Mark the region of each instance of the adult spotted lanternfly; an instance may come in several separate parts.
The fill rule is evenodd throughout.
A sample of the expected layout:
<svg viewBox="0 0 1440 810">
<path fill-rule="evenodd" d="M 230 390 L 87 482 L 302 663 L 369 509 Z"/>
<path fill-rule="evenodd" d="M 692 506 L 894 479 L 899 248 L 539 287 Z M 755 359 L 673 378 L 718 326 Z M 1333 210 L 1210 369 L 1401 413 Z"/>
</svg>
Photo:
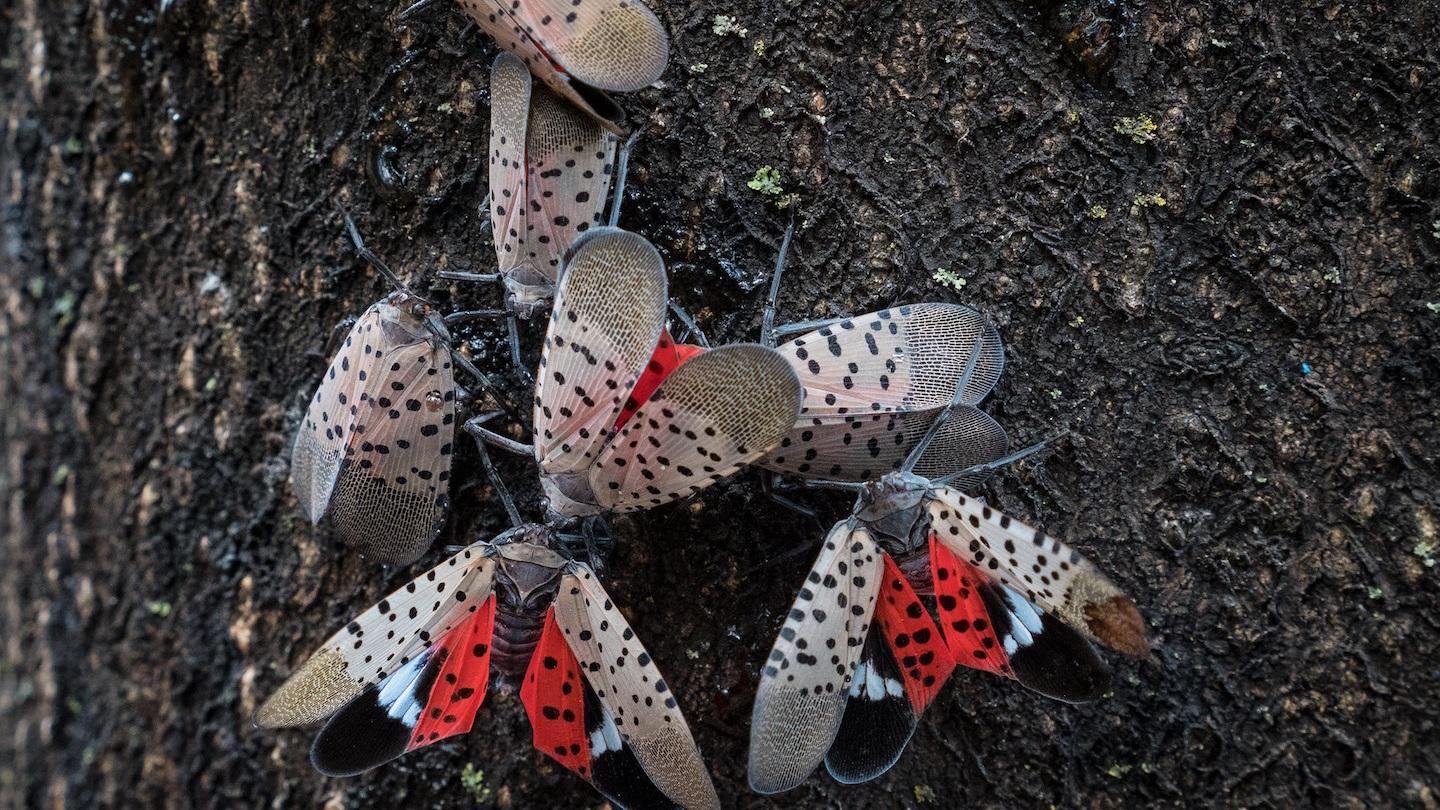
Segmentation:
<svg viewBox="0 0 1440 810">
<path fill-rule="evenodd" d="M 620 807 L 717 808 L 718 799 L 676 700 L 650 657 L 589 566 L 570 557 L 555 534 L 542 526 L 526 525 L 468 547 L 379 602 L 330 638 L 256 711 L 255 723 L 268 728 L 300 725 L 330 718 L 311 747 L 312 764 L 326 775 L 354 775 L 436 741 L 469 731 L 490 686 L 518 689 L 540 751 L 580 776 Z"/>
<path fill-rule="evenodd" d="M 777 347 L 777 351 L 792 365 L 805 389 L 805 404 L 797 422 L 778 447 L 756 464 L 785 474 L 842 481 L 868 481 L 898 468 L 952 398 L 962 377 L 968 380 L 943 429 L 933 437 L 914 472 L 932 478 L 987 462 L 1006 454 L 1008 443 L 1004 429 L 976 406 L 993 389 L 1003 370 L 1004 352 L 998 331 L 983 315 L 965 306 L 942 303 L 914 303 L 857 316 L 772 327 L 780 281 L 793 230 L 793 219 L 779 251 L 762 325 L 762 344 L 774 346 L 777 336 L 812 330 Z"/>
<path fill-rule="evenodd" d="M 961 376 L 969 377 L 963 397 L 916 466 L 917 474 L 933 477 L 986 462 L 1005 454 L 1008 442 L 1004 429 L 975 405 L 992 390 L 1003 368 L 1003 348 L 996 328 L 979 313 L 961 305 L 922 302 L 843 319 L 780 345 L 777 351 L 791 363 L 805 388 L 805 405 L 796 424 L 776 449 L 757 463 L 778 472 L 843 481 L 867 481 L 897 469 L 951 399 Z"/>
<path fill-rule="evenodd" d="M 652 11 L 638 0 L 459 0 L 462 7 L 502 48 L 515 54 L 550 89 L 617 135 L 625 114 L 604 91 L 633 92 L 654 83 L 664 71 L 668 58 L 668 35 Z"/>
<path fill-rule="evenodd" d="M 563 255 L 577 235 L 601 223 L 601 214 L 612 177 L 616 138 L 543 87 L 535 87 L 526 66 L 513 54 L 503 53 L 496 57 L 491 70 L 490 190 L 489 201 L 498 271 L 495 275 L 445 271 L 439 277 L 472 281 L 503 280 L 507 290 L 507 311 L 528 318 L 547 305 L 552 295 Z"/>
<path fill-rule="evenodd" d="M 752 717 L 749 777 L 752 788 L 769 794 L 798 786 L 823 759 L 833 777 L 846 784 L 871 780 L 889 769 L 904 750 L 920 716 L 957 664 L 1011 677 L 1037 692 L 1072 703 L 1097 699 L 1108 682 L 1108 673 L 1087 638 L 1134 656 L 1148 653 L 1144 622 L 1132 602 L 1100 571 L 1063 543 L 1004 515 L 947 485 L 969 470 L 930 480 L 910 471 L 929 443 L 922 437 L 900 469 L 872 483 L 849 485 L 861 492 L 851 516 L 833 526 L 763 668 Z M 916 593 L 934 595 L 940 621 L 938 627 Z M 938 433 L 946 416 L 943 412 L 927 437 Z"/>
<path fill-rule="evenodd" d="M 537 376 L 533 416 L 534 446 L 517 445 L 472 424 L 466 427 L 489 441 L 534 455 L 540 464 L 544 491 L 553 517 L 579 517 L 644 509 L 688 496 L 729 476 L 773 448 L 795 422 L 801 403 L 802 390 L 790 366 L 774 350 L 747 344 L 725 346 L 694 355 L 663 370 L 651 362 L 662 344 L 667 303 L 665 268 L 656 250 L 640 236 L 614 228 L 597 228 L 581 236 L 572 247 L 561 278 Z"/>
<path fill-rule="evenodd" d="M 336 533 L 367 556 L 396 565 L 411 563 L 428 548 L 445 517 L 455 417 L 455 387 L 449 348 L 432 327 L 430 307 L 409 293 L 397 291 L 369 308 L 353 326 L 314 395 L 293 443 L 291 477 L 302 511 L 316 524 L 328 513 Z"/>
</svg>

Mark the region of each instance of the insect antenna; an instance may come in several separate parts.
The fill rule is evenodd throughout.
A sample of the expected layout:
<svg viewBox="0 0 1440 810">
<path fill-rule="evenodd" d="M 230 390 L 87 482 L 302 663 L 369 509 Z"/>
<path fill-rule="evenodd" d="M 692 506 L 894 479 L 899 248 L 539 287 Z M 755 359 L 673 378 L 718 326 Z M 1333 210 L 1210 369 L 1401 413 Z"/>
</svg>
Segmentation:
<svg viewBox="0 0 1440 810">
<path fill-rule="evenodd" d="M 795 224 L 795 211 L 792 205 L 789 219 L 777 257 L 765 308 L 763 313 L 760 339 L 763 346 L 775 348 L 776 340 L 774 322 L 776 314 L 776 307 L 784 265 L 793 236 Z"/>
<path fill-rule="evenodd" d="M 397 289 L 427 304 L 431 303 L 427 298 L 418 294 L 396 275 L 381 258 L 367 247 L 356 225 L 344 206 L 337 202 L 336 207 L 343 219 L 353 245 L 359 256 L 369 264 Z"/>
</svg>

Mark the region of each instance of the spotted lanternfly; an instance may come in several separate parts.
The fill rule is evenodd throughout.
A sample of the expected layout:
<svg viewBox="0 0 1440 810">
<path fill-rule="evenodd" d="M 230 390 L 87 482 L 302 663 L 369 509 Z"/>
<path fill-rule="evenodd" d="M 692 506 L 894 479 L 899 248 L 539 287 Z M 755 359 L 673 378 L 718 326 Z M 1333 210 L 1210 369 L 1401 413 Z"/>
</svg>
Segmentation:
<svg viewBox="0 0 1440 810">
<path fill-rule="evenodd" d="M 651 10 L 641 0 L 459 0 L 462 7 L 502 48 L 516 55 L 531 72 L 557 94 L 611 131 L 620 134 L 624 113 L 605 92 L 635 92 L 657 81 L 668 62 L 669 35 Z"/>
<path fill-rule="evenodd" d="M 773 793 L 799 786 L 823 759 L 832 777 L 845 784 L 875 779 L 898 760 L 924 711 L 957 664 L 1006 676 L 1039 693 L 1071 703 L 1097 699 L 1108 685 L 1108 671 L 1088 640 L 1093 639 L 1132 656 L 1149 653 L 1144 622 L 1134 604 L 1098 569 L 1060 541 L 1008 517 L 953 488 L 903 469 L 862 485 L 854 512 L 831 529 L 764 665 L 752 717 L 749 782 L 758 792 Z M 919 599 L 920 594 L 934 596 L 939 625 Z"/>
<path fill-rule="evenodd" d="M 965 306 L 940 303 L 919 303 L 840 320 L 778 346 L 777 350 L 794 368 L 805 389 L 805 404 L 796 424 L 776 448 L 757 464 L 779 472 L 838 481 L 868 481 L 897 469 L 951 399 L 962 376 L 968 379 L 962 397 L 939 434 L 931 441 L 914 472 L 933 477 L 987 462 L 1006 454 L 1008 442 L 1004 429 L 975 406 L 993 389 L 1003 369 L 1003 347 L 997 330 L 983 315 Z"/>
<path fill-rule="evenodd" d="M 536 454 L 551 514 L 573 517 L 643 509 L 688 496 L 730 475 L 772 449 L 796 421 L 803 393 L 793 370 L 776 351 L 754 344 L 729 345 L 700 352 L 676 348 L 664 330 L 667 302 L 665 268 L 656 250 L 642 237 L 614 228 L 595 228 L 582 235 L 572 247 L 558 289 L 537 376 L 533 418 Z"/>
<path fill-rule="evenodd" d="M 315 524 L 328 514 L 337 536 L 373 559 L 396 565 L 412 563 L 430 546 L 446 514 L 455 414 L 455 386 L 449 351 L 425 323 L 427 305 L 404 292 L 395 292 L 368 309 L 354 325 L 324 376 L 296 433 L 292 454 L 291 479 L 303 512 Z"/>
<path fill-rule="evenodd" d="M 613 172 L 616 138 L 544 87 L 532 87 L 531 75 L 518 57 L 502 52 L 491 66 L 490 203 L 498 270 L 508 290 L 508 307 L 520 317 L 529 317 L 550 301 L 562 257 L 577 235 L 598 224 Z"/>
<path fill-rule="evenodd" d="M 550 529 L 529 524 L 472 545 L 388 596 L 331 637 L 256 711 L 255 723 L 268 728 L 302 725 L 329 718 L 312 745 L 311 763 L 327 776 L 355 775 L 449 736 L 468 733 L 491 685 L 506 691 L 517 688 L 532 726 L 534 747 L 586 780 L 619 807 L 719 808 L 718 798 L 672 691 L 588 564 L 571 559 Z"/>
</svg>

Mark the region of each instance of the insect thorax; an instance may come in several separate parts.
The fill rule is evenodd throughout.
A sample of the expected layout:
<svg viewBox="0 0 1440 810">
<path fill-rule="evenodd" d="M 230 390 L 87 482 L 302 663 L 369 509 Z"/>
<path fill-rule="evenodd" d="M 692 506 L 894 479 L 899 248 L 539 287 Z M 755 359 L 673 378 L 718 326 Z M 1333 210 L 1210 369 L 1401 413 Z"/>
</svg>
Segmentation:
<svg viewBox="0 0 1440 810">
<path fill-rule="evenodd" d="M 555 291 L 554 280 L 524 265 L 505 273 L 504 282 L 507 292 L 507 307 L 519 318 L 526 319 L 544 314 L 548 310 Z"/>
<path fill-rule="evenodd" d="M 898 559 L 927 548 L 929 535 L 929 516 L 926 508 L 928 484 L 923 478 L 906 473 L 891 473 L 863 488 L 855 515 L 872 534 L 876 542 L 889 554 Z"/>
<path fill-rule="evenodd" d="M 390 294 L 376 305 L 378 310 L 380 327 L 388 344 L 392 346 L 406 345 L 431 338 L 432 334 L 426 326 L 424 320 L 429 310 L 425 303 L 404 292 L 397 291 Z"/>
<path fill-rule="evenodd" d="M 600 514 L 603 510 L 597 503 L 590 485 L 587 469 L 579 472 L 555 474 L 542 474 L 541 482 L 551 519 L 582 517 Z"/>
</svg>

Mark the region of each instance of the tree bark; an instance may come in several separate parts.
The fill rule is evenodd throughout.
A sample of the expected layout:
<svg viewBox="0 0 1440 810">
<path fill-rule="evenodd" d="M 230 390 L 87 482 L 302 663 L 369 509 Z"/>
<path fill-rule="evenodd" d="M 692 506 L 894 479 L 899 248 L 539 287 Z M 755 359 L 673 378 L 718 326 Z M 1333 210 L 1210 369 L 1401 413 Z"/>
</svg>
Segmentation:
<svg viewBox="0 0 1440 810">
<path fill-rule="evenodd" d="M 751 475 L 691 502 L 620 520 L 608 586 L 675 687 L 728 807 L 1144 806 L 1152 803 L 1436 807 L 1440 780 L 1437 619 L 1440 278 L 1440 69 L 1436 5 L 1134 2 L 1032 6 L 1012 2 L 722 3 L 693 1 L 658 7 L 674 38 L 664 83 L 623 100 L 641 137 L 622 224 L 654 240 L 672 270 L 672 293 L 717 340 L 755 340 L 765 279 L 788 214 L 746 183 L 769 165 L 801 215 L 780 307 L 782 322 L 922 300 L 960 301 L 990 314 L 1006 337 L 1008 372 L 986 406 L 1021 444 L 1062 433 L 1052 452 L 1000 474 L 982 495 L 1066 538 L 1115 576 L 1150 619 L 1158 646 L 1149 661 L 1118 660 L 1112 695 L 1084 708 L 1054 704 L 1001 680 L 961 671 L 937 699 L 897 767 L 873 784 L 843 788 L 821 773 L 782 797 L 757 797 L 744 786 L 745 750 L 756 674 L 826 526 L 849 510 L 846 499 L 798 492 L 822 517 L 805 521 L 764 498 Z M 350 248 L 334 206 L 347 205 L 375 250 L 416 284 L 443 268 L 488 270 L 493 250 L 481 233 L 492 44 L 443 1 L 401 23 L 402 3 L 15 0 L 0 13 L 0 154 L 4 551 L 0 574 L 0 806 L 601 806 L 598 795 L 534 751 L 518 700 L 494 698 L 471 734 L 347 781 L 322 778 L 306 762 L 312 730 L 257 731 L 249 713 L 330 631 L 417 571 L 379 571 L 300 517 L 287 481 L 289 441 L 320 372 L 330 327 L 386 291 Z M 459 456 L 452 520 L 424 564 L 505 524 L 468 455 Z M 484 324 L 466 335 L 482 368 L 506 371 L 501 331 Z M 528 514 L 539 516 L 534 469 L 525 459 L 502 460 Z M 496 290 L 443 286 L 436 293 L 453 305 L 494 306 Z M 732 15 L 746 34 L 715 34 L 715 15 Z"/>
</svg>

